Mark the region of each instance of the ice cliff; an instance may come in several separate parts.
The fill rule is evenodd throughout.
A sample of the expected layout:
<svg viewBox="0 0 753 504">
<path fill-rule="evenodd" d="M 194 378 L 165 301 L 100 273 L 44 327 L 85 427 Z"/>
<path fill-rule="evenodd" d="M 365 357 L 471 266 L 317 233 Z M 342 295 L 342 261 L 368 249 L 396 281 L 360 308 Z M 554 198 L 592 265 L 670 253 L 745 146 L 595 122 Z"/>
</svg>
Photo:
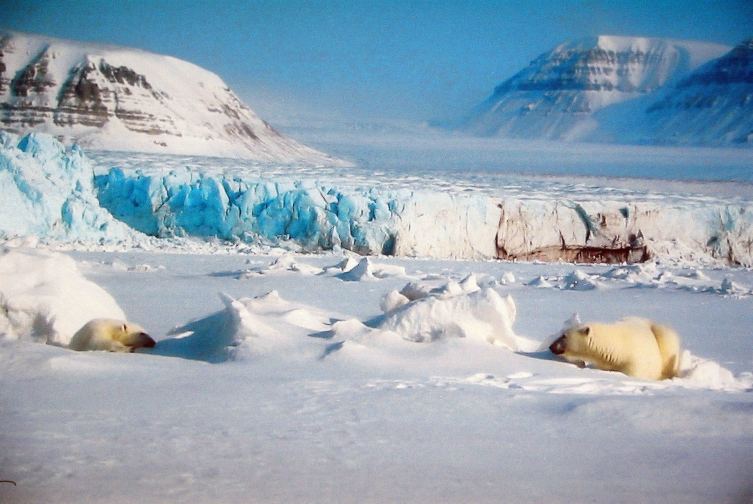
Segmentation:
<svg viewBox="0 0 753 504">
<path fill-rule="evenodd" d="M 0 201 L 0 237 L 23 235 L 56 240 L 77 241 L 118 241 L 133 237 L 136 233 L 121 222 L 115 220 L 107 210 L 101 208 L 95 194 L 92 182 L 93 169 L 88 159 L 76 145 L 67 148 L 48 135 L 32 133 L 20 138 L 15 135 L 0 131 L 0 186 L 2 190 Z"/>
<path fill-rule="evenodd" d="M 292 182 L 254 181 L 198 174 L 188 171 L 172 171 L 166 175 L 128 174 L 115 167 L 106 174 L 95 177 L 100 202 L 118 218 L 144 233 L 162 237 L 190 235 L 248 241 L 261 237 L 269 241 L 290 240 L 310 251 L 342 247 L 363 254 L 456 258 L 599 262 L 640 262 L 653 258 L 719 259 L 730 264 L 753 265 L 753 208 L 748 204 L 676 200 L 664 202 L 655 200 L 628 201 L 604 200 L 578 202 L 569 200 L 508 198 L 406 190 L 344 189 L 313 182 Z"/>
<path fill-rule="evenodd" d="M 145 234 L 164 239 L 179 236 L 215 237 L 230 241 L 294 244 L 302 250 L 315 251 L 340 247 L 361 253 L 420 257 L 598 262 L 638 262 L 653 258 L 720 262 L 753 266 L 753 207 L 746 199 L 732 204 L 718 199 L 678 198 L 668 200 L 652 197 L 618 200 L 615 196 L 579 201 L 535 195 L 529 198 L 400 189 L 390 190 L 375 187 L 347 189 L 311 181 L 280 181 L 204 174 L 188 170 L 125 171 L 116 167 L 95 177 L 85 155 L 75 146 L 68 149 L 49 136 L 34 134 L 21 138 L 3 133 L 0 157 L 0 181 L 5 182 L 6 197 L 0 200 L 0 236 L 31 235 L 54 240 L 110 241 L 127 238 L 138 242 Z"/>
</svg>

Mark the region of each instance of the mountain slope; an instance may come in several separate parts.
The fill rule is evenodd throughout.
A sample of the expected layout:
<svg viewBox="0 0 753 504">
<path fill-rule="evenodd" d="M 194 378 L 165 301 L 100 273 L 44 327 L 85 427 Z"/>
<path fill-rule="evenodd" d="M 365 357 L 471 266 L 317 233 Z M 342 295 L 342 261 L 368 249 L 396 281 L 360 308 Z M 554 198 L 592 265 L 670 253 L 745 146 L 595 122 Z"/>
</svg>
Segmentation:
<svg viewBox="0 0 753 504">
<path fill-rule="evenodd" d="M 659 89 L 678 81 L 702 64 L 724 53 L 728 48 L 716 44 L 634 37 L 600 36 L 563 44 L 535 59 L 528 67 L 497 87 L 492 95 L 476 109 L 460 128 L 477 135 L 568 140 L 587 139 L 602 126 L 594 114 L 600 110 L 647 96 Z"/>
<path fill-rule="evenodd" d="M 331 163 L 333 159 L 281 135 L 246 106 L 217 75 L 190 63 L 175 58 L 134 49 L 88 44 L 14 32 L 0 32 L 0 121 L 4 130 L 22 132 L 32 129 L 49 133 L 97 149 L 240 157 L 267 161 Z"/>
<path fill-rule="evenodd" d="M 740 44 L 723 56 L 704 65 L 665 93 L 664 97 L 649 107 L 647 113 L 652 129 L 652 137 L 660 141 L 676 143 L 702 143 L 707 144 L 744 143 L 753 144 L 753 38 Z"/>
</svg>

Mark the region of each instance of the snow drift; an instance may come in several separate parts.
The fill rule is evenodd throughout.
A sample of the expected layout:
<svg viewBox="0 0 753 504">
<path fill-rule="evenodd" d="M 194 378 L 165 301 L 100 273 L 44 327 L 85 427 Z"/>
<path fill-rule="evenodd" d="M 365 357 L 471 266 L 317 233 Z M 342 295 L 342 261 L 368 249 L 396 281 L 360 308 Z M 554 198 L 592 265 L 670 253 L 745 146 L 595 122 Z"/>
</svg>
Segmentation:
<svg viewBox="0 0 753 504">
<path fill-rule="evenodd" d="M 472 276 L 459 284 L 451 282 L 442 287 L 427 292 L 412 284 L 408 284 L 399 292 L 395 291 L 388 293 L 383 307 L 386 311 L 384 318 L 378 325 L 380 329 L 392 331 L 409 341 L 423 343 L 450 338 L 467 338 L 505 347 L 512 351 L 529 350 L 536 347 L 534 343 L 516 335 L 513 328 L 516 316 L 516 305 L 511 295 L 503 297 L 494 289 L 490 287 L 480 288 Z"/>
<path fill-rule="evenodd" d="M 263 357 L 272 358 L 286 355 L 290 358 L 296 356 L 307 356 L 313 359 L 318 355 L 317 350 L 310 351 L 313 342 L 304 337 L 306 333 L 327 330 L 330 319 L 327 314 L 310 306 L 285 300 L 275 290 L 256 297 L 235 299 L 225 294 L 220 296 L 225 306 L 222 310 L 174 328 L 170 333 L 171 337 L 160 341 L 151 353 L 157 355 L 204 361 L 214 363 Z"/>
<path fill-rule="evenodd" d="M 39 342 L 66 346 L 76 331 L 92 318 L 111 318 L 125 320 L 125 315 L 114 299 L 103 289 L 84 277 L 73 260 L 65 255 L 38 250 L 5 249 L 0 252 L 0 334 L 13 339 L 26 338 Z"/>
</svg>

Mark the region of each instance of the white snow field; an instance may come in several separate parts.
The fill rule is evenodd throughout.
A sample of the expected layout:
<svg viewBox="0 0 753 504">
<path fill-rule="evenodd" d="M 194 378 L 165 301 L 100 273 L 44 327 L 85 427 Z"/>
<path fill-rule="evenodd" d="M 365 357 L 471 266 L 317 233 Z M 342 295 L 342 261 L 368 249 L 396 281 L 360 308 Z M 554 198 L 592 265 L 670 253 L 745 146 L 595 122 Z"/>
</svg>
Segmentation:
<svg viewBox="0 0 753 504">
<path fill-rule="evenodd" d="M 702 244 L 714 210 L 737 209 L 722 226 L 727 249 L 739 250 L 746 244 L 753 192 L 747 182 L 589 178 L 562 173 L 559 177 L 526 176 L 507 172 L 408 169 L 399 177 L 394 169 L 302 169 L 210 159 L 107 153 L 88 158 L 43 136 L 21 138 L 5 135 L 0 160 L 4 197 L 0 206 L 0 481 L 0 502 L 512 502 L 751 502 L 753 491 L 753 271 Z M 506 193 L 528 208 L 543 209 L 557 201 L 576 201 L 584 210 L 608 200 L 673 212 L 664 244 L 643 264 L 584 264 L 498 261 L 482 254 L 447 253 L 460 233 L 442 241 L 434 235 L 461 230 L 445 201 L 499 202 Z M 681 373 L 672 380 L 650 382 L 559 361 L 545 348 L 577 312 L 583 321 L 642 316 L 673 326 L 682 337 Z M 209 232 L 191 232 L 227 222 L 213 205 L 242 185 L 257 196 L 263 188 L 290 188 L 298 202 L 331 187 L 329 204 L 352 200 L 349 212 L 317 204 L 278 206 L 277 211 L 324 208 L 342 219 L 329 221 L 341 242 L 315 247 L 307 240 L 257 235 L 253 228 L 225 243 Z M 150 237 L 114 218 L 100 204 L 103 195 L 88 174 L 123 180 L 117 187 L 154 177 L 144 186 L 186 191 L 194 212 L 166 214 L 152 207 L 142 216 L 159 216 L 168 233 Z M 434 213 L 398 211 L 388 217 L 436 245 L 400 257 L 360 256 L 346 249 L 348 237 L 376 237 L 374 223 L 388 192 Z M 143 326 L 158 344 L 137 353 L 75 352 L 64 347 L 76 327 L 93 317 L 124 317 Z M 744 164 L 745 152 L 677 150 L 676 170 L 697 151 L 711 159 L 708 170 Z M 150 193 L 124 201 L 123 216 L 139 215 L 133 201 L 154 202 Z M 477 233 L 469 216 L 466 237 Z"/>
</svg>

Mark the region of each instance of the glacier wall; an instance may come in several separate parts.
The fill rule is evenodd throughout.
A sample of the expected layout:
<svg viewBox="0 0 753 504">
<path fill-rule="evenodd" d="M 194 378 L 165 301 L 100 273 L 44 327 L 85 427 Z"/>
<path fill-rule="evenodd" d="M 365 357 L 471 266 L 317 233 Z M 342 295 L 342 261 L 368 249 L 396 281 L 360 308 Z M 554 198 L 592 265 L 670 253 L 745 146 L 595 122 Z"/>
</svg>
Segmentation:
<svg viewBox="0 0 753 504">
<path fill-rule="evenodd" d="M 674 197 L 668 200 L 654 194 L 632 197 L 609 193 L 575 201 L 539 193 L 512 197 L 430 190 L 386 189 L 375 185 L 365 188 L 344 188 L 307 181 L 246 180 L 242 177 L 199 173 L 186 169 L 143 172 L 114 168 L 95 177 L 91 164 L 77 146 L 67 148 L 48 135 L 31 134 L 21 138 L 0 132 L 0 180 L 5 190 L 0 202 L 0 238 L 29 234 L 46 240 L 97 243 L 118 241 L 137 245 L 156 238 L 192 236 L 250 243 L 293 243 L 306 252 L 342 247 L 366 255 L 380 254 L 415 257 L 600 262 L 638 262 L 654 258 L 753 266 L 753 203 L 742 198 L 733 203 L 716 198 Z"/>
<path fill-rule="evenodd" d="M 114 219 L 108 211 L 100 207 L 93 188 L 92 180 L 93 168 L 83 152 L 75 144 L 68 149 L 49 135 L 33 133 L 20 137 L 0 130 L 0 186 L 2 193 L 0 200 L 0 237 L 19 236 L 32 236 L 57 240 L 118 241 L 134 238 L 135 233 L 124 224 Z"/>
<path fill-rule="evenodd" d="M 531 260 L 559 260 L 581 262 L 640 262 L 650 258 L 665 259 L 683 259 L 695 261 L 719 261 L 732 265 L 753 266 L 753 206 L 747 203 L 733 204 L 677 200 L 663 201 L 611 201 L 606 199 L 579 203 L 571 201 L 545 200 L 534 201 L 506 200 L 501 205 L 501 214 L 497 238 L 497 256 L 501 258 Z"/>
<path fill-rule="evenodd" d="M 250 183 L 243 180 L 172 171 L 166 175 L 125 174 L 120 168 L 113 168 L 107 174 L 94 177 L 100 203 L 116 217 L 134 228 L 147 234 L 161 237 L 184 236 L 218 237 L 227 240 L 254 241 L 258 236 L 271 241 L 283 239 L 295 240 L 306 250 L 330 249 L 338 245 L 365 254 L 394 254 L 394 217 L 401 212 L 399 197 L 387 195 L 383 197 L 372 191 L 344 194 L 336 189 L 293 182 L 266 182 Z"/>
<path fill-rule="evenodd" d="M 463 195 L 425 191 L 364 189 L 344 190 L 311 182 L 254 182 L 173 170 L 166 175 L 128 174 L 117 168 L 94 178 L 101 204 L 121 220 L 144 233 L 162 237 L 193 235 L 251 242 L 260 237 L 269 240 L 292 240 L 309 252 L 339 246 L 359 253 L 422 257 L 597 262 L 641 262 L 654 257 L 699 260 L 720 260 L 730 264 L 753 265 L 753 206 L 741 203 L 736 205 L 679 199 L 630 201 L 598 200 L 580 202 L 549 199 L 498 198 L 481 195 Z"/>
</svg>

